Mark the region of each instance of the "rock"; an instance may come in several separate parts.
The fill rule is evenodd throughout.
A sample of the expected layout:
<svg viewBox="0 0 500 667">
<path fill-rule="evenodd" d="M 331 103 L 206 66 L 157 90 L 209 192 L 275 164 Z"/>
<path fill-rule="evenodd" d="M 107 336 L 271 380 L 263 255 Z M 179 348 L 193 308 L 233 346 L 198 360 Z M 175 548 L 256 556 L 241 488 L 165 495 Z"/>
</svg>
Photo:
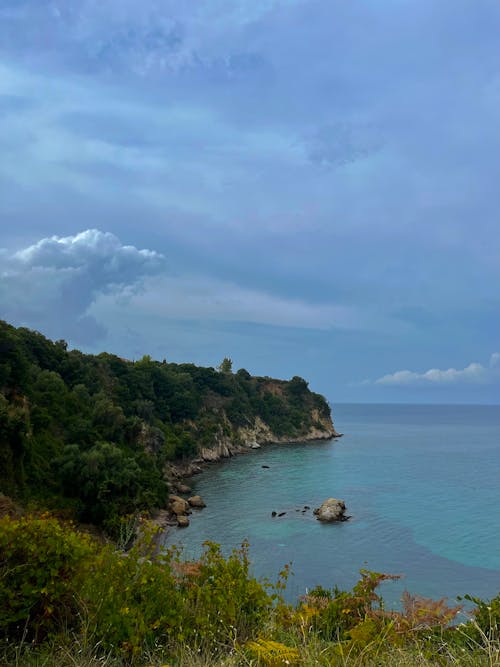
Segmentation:
<svg viewBox="0 0 500 667">
<path fill-rule="evenodd" d="M 206 448 L 202 448 L 200 452 L 202 460 L 205 462 L 218 462 L 221 458 L 220 454 L 217 449 Z"/>
<path fill-rule="evenodd" d="M 249 447 L 252 449 L 260 449 L 261 447 L 261 445 L 256 442 L 254 442 L 249 445 Z"/>
<path fill-rule="evenodd" d="M 203 508 L 206 507 L 206 503 L 203 500 L 199 495 L 197 495 L 190 497 L 187 501 L 191 507 L 199 508 Z"/>
<path fill-rule="evenodd" d="M 273 518 L 277 516 L 277 512 L 276 511 L 272 511 L 271 515 Z"/>
<path fill-rule="evenodd" d="M 186 514 L 191 511 L 186 507 L 184 503 L 181 503 L 177 501 L 173 501 L 175 502 L 172 502 L 170 507 L 171 507 L 172 512 L 178 517 L 182 515 L 186 515 Z"/>
<path fill-rule="evenodd" d="M 172 512 L 178 516 L 183 514 L 187 514 L 191 512 L 189 503 L 184 499 L 178 496 L 171 494 L 169 497 L 169 505 Z"/>
<path fill-rule="evenodd" d="M 310 506 L 304 505 L 304 509 L 303 507 L 304 510 L 309 510 L 310 508 Z"/>
<path fill-rule="evenodd" d="M 346 521 L 349 517 L 345 516 L 346 507 L 343 500 L 333 498 L 329 498 L 322 503 L 320 507 L 315 509 L 314 513 L 319 521 L 327 522 Z"/>
<path fill-rule="evenodd" d="M 183 515 L 179 515 L 177 518 L 177 523 L 178 527 L 188 527 L 190 523 L 188 517 Z"/>
<path fill-rule="evenodd" d="M 167 510 L 161 509 L 154 514 L 153 520 L 153 524 L 161 528 L 165 528 L 169 523 L 170 518 L 170 514 Z"/>
<path fill-rule="evenodd" d="M 181 494 L 188 494 L 192 492 L 192 488 L 187 485 L 183 484 L 178 484 L 177 487 L 177 492 Z"/>
<path fill-rule="evenodd" d="M 271 467 L 268 465 L 262 465 L 261 467 L 265 469 L 269 469 Z"/>
</svg>

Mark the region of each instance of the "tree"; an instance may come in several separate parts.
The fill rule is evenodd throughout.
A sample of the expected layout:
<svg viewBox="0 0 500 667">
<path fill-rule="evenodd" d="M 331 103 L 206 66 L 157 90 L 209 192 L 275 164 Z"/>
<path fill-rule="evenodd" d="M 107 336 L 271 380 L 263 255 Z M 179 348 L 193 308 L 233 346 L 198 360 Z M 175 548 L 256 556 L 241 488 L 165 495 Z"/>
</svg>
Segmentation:
<svg viewBox="0 0 500 667">
<path fill-rule="evenodd" d="M 229 357 L 225 357 L 217 368 L 217 370 L 221 373 L 229 374 L 232 373 L 232 361 Z"/>
</svg>

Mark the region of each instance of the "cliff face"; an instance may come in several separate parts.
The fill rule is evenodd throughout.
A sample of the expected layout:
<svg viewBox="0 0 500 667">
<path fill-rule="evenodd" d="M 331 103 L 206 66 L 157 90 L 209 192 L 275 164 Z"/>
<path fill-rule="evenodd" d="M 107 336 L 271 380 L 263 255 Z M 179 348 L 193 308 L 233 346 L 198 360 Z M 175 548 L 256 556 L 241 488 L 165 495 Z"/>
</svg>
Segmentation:
<svg viewBox="0 0 500 667">
<path fill-rule="evenodd" d="M 229 435 L 220 434 L 215 440 L 213 446 L 200 448 L 199 457 L 195 460 L 195 464 L 202 462 L 215 462 L 253 449 L 257 449 L 266 444 L 289 444 L 332 439 L 341 435 L 335 431 L 331 416 L 321 416 L 316 408 L 311 413 L 311 424 L 306 428 L 292 436 L 288 435 L 277 435 L 260 417 L 256 417 L 252 426 L 238 427 Z"/>
</svg>

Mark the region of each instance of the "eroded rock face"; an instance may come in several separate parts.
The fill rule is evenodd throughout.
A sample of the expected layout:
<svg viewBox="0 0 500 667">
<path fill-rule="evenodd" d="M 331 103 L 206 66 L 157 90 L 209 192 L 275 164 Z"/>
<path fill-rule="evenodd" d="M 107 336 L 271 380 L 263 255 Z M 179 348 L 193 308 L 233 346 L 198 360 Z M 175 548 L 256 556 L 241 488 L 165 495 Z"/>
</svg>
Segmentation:
<svg viewBox="0 0 500 667">
<path fill-rule="evenodd" d="M 206 505 L 202 498 L 198 495 L 196 495 L 189 498 L 188 497 L 188 502 L 191 507 L 199 508 L 203 508 L 207 506 Z"/>
<path fill-rule="evenodd" d="M 322 503 L 320 507 L 315 509 L 314 513 L 319 521 L 327 522 L 346 521 L 349 517 L 345 515 L 346 507 L 343 500 L 334 498 L 329 498 Z"/>
</svg>

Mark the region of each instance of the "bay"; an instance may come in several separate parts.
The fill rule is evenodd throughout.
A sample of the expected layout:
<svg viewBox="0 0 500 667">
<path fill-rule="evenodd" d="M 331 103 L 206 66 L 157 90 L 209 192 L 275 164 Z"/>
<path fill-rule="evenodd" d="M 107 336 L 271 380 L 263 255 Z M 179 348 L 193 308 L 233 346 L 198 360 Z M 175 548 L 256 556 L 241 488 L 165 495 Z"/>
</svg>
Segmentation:
<svg viewBox="0 0 500 667">
<path fill-rule="evenodd" d="M 182 545 L 186 558 L 198 557 L 205 539 L 218 542 L 226 553 L 248 539 L 253 573 L 274 580 L 284 564 L 290 562 L 293 573 L 287 588 L 287 598 L 293 600 L 317 584 L 350 588 L 357 579 L 360 568 L 403 575 L 401 580 L 382 585 L 385 602 L 396 606 L 404 589 L 430 598 L 454 597 L 468 593 L 486 598 L 496 595 L 500 590 L 500 406 L 351 405 L 334 405 L 334 423 L 345 437 L 333 441 L 285 445 L 272 445 L 212 466 L 189 482 L 205 500 L 208 508 L 193 513 L 189 529 L 171 529 L 164 543 Z M 331 496 L 345 499 L 351 519 L 345 523 L 323 525 L 314 518 L 312 509 Z M 273 519 L 271 511 L 287 514 Z"/>
</svg>

